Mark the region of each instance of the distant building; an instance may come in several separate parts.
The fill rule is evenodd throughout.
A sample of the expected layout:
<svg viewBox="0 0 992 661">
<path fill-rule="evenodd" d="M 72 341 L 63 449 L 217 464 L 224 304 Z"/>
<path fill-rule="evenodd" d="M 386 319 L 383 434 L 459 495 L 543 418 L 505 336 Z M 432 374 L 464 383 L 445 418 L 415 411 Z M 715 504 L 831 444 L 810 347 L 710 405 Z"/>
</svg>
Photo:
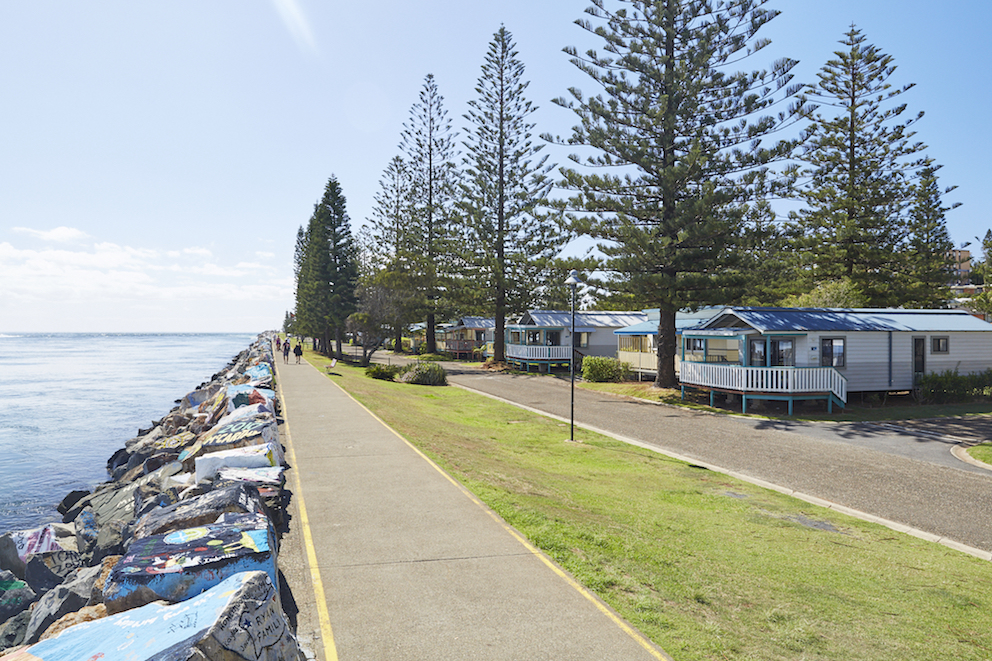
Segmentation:
<svg viewBox="0 0 992 661">
<path fill-rule="evenodd" d="M 950 251 L 950 256 L 952 260 L 954 269 L 954 276 L 953 284 L 965 285 L 970 284 L 972 267 L 971 262 L 971 254 L 969 250 L 963 249 L 954 249 Z"/>
</svg>

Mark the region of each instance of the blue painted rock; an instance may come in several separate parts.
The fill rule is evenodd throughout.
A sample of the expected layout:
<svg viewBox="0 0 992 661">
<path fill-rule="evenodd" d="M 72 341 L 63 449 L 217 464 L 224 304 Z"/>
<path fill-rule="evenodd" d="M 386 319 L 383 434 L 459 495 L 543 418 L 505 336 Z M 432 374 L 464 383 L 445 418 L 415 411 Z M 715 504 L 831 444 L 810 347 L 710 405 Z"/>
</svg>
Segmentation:
<svg viewBox="0 0 992 661">
<path fill-rule="evenodd" d="M 278 602 L 278 591 L 265 572 L 244 572 L 233 575 L 194 598 L 175 605 L 150 604 L 137 609 L 73 626 L 56 636 L 5 657 L 5 661 L 83 661 L 89 659 L 148 661 L 152 659 L 212 659 L 228 661 L 296 661 L 303 658 L 298 643 Z"/>
<path fill-rule="evenodd" d="M 277 586 L 276 543 L 270 520 L 262 514 L 223 514 L 216 523 L 134 540 L 124 556 L 113 568 L 104 588 L 103 598 L 110 614 L 141 606 L 160 599 L 175 603 L 188 599 L 216 585 L 221 581 L 241 571 L 265 571 Z"/>
</svg>

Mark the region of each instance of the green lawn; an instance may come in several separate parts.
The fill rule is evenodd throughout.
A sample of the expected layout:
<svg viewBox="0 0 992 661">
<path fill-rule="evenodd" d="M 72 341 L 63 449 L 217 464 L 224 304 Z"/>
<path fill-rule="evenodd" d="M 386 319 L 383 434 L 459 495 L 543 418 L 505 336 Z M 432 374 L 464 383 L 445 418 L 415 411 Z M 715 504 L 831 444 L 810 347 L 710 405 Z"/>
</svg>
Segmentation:
<svg viewBox="0 0 992 661">
<path fill-rule="evenodd" d="M 568 425 L 455 388 L 412 386 L 365 378 L 360 370 L 338 362 L 332 378 L 445 469 L 677 660 L 913 659 L 992 659 L 992 566 L 988 562 L 815 506 L 580 429 L 575 431 L 582 444 L 565 443 Z M 308 353 L 308 360 L 321 367 L 326 360 Z"/>
<path fill-rule="evenodd" d="M 992 465 L 992 443 L 984 443 L 967 449 L 968 454 L 973 458 L 984 463 Z"/>
</svg>

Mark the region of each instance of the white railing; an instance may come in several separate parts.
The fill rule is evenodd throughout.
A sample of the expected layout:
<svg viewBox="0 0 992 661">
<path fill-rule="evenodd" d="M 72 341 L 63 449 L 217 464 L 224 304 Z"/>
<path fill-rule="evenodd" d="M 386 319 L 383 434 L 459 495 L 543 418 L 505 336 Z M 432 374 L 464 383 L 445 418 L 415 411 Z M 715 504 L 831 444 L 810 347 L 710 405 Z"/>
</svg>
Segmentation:
<svg viewBox="0 0 992 661">
<path fill-rule="evenodd" d="M 571 347 L 565 346 L 518 345 L 508 344 L 506 347 L 506 352 L 507 358 L 521 360 L 569 361 L 571 356 Z"/>
<path fill-rule="evenodd" d="M 846 404 L 847 392 L 847 379 L 832 367 L 815 367 L 807 368 L 785 367 L 748 367 L 707 363 L 681 362 L 680 381 L 685 384 L 744 392 L 791 393 L 830 392 Z"/>
</svg>

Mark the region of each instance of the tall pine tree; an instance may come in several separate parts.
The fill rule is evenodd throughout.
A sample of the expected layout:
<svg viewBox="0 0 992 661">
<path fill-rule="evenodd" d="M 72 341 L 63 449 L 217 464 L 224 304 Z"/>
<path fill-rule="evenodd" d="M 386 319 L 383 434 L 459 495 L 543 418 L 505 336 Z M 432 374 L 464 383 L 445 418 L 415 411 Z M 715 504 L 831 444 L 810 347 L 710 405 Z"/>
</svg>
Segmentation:
<svg viewBox="0 0 992 661">
<path fill-rule="evenodd" d="M 355 310 L 358 273 L 357 256 L 346 210 L 346 201 L 337 178 L 332 176 L 326 185 L 322 198 L 316 205 L 306 228 L 301 227 L 298 232 L 295 260 L 295 269 L 297 281 L 296 302 L 298 332 L 315 338 L 317 350 L 330 354 L 332 340 L 336 340 L 336 353 L 340 359 L 346 319 Z"/>
<path fill-rule="evenodd" d="M 426 344 L 428 353 L 437 352 L 436 331 L 437 317 L 448 312 L 447 299 L 455 269 L 456 241 L 458 226 L 454 221 L 453 207 L 456 182 L 455 153 L 455 134 L 433 75 L 428 73 L 418 101 L 411 108 L 409 121 L 405 124 L 400 146 L 410 171 L 413 196 L 412 214 L 409 219 L 411 253 L 416 259 L 414 270 L 425 297 L 427 323 Z"/>
<path fill-rule="evenodd" d="M 380 180 L 380 190 L 375 196 L 375 205 L 369 222 L 381 269 L 366 279 L 363 285 L 369 287 L 373 285 L 389 287 L 397 294 L 396 303 L 389 308 L 396 313 L 391 322 L 394 350 L 402 350 L 402 333 L 405 327 L 414 321 L 417 314 L 427 311 L 424 294 L 423 261 L 417 250 L 421 242 L 416 234 L 417 226 L 413 221 L 415 212 L 413 183 L 410 170 L 402 157 L 396 156 L 389 162 Z"/>
<path fill-rule="evenodd" d="M 806 131 L 801 159 L 806 162 L 806 183 L 801 192 L 807 206 L 800 214 L 810 270 L 815 282 L 847 279 L 860 289 L 871 307 L 900 306 L 913 298 L 907 286 L 904 257 L 908 235 L 906 212 L 914 197 L 909 174 L 927 163 L 920 154 L 925 145 L 914 141 L 911 127 L 924 113 L 906 120 L 900 119 L 907 107 L 896 99 L 914 85 L 893 88 L 889 80 L 896 68 L 891 57 L 869 43 L 857 28 L 852 27 L 841 44 L 845 47 L 818 72 L 819 82 L 806 88 L 805 96 L 820 108 L 831 108 L 836 114 L 810 113 L 811 125 Z"/>
<path fill-rule="evenodd" d="M 766 148 L 760 143 L 794 116 L 794 106 L 776 116 L 767 114 L 782 95 L 788 96 L 794 60 L 775 61 L 770 71 L 734 72 L 738 62 L 769 44 L 755 35 L 778 12 L 764 9 L 765 0 L 618 0 L 621 9 L 607 10 L 605 0 L 595 0 L 587 11 L 598 23 L 580 19 L 577 24 L 604 39 L 606 55 L 591 50 L 581 55 L 573 48 L 566 49 L 575 65 L 601 87 L 604 94 L 585 98 L 579 89 L 571 89 L 573 101 L 555 100 L 558 104 L 574 110 L 580 119 L 569 142 L 597 149 L 584 163 L 604 174 L 564 170 L 564 185 L 578 194 L 572 199 L 576 228 L 600 241 L 606 271 L 613 272 L 611 287 L 660 308 L 656 386 L 675 387 L 675 313 L 681 308 L 728 302 L 739 293 L 740 275 L 732 270 L 740 261 L 735 245 L 749 203 L 756 199 L 769 181 L 765 168 L 769 163 L 790 153 L 791 145 L 782 141 Z"/>
<path fill-rule="evenodd" d="M 523 96 L 529 83 L 523 80 L 524 66 L 519 59 L 511 33 L 502 25 L 491 41 L 476 88 L 477 98 L 469 102 L 464 178 L 462 208 L 468 221 L 469 249 L 467 259 L 473 267 L 474 283 L 483 287 L 480 296 L 483 305 L 495 318 L 494 360 L 505 361 L 505 320 L 508 312 L 522 312 L 533 303 L 539 284 L 549 269 L 550 260 L 560 251 L 564 236 L 555 220 L 543 208 L 552 183 L 548 175 L 553 166 L 546 165 L 547 157 L 540 155 L 543 145 L 535 145 L 532 140 L 533 124 L 527 119 L 537 109 Z"/>
<path fill-rule="evenodd" d="M 946 306 L 950 296 L 950 284 L 955 277 L 951 251 L 955 248 L 947 229 L 945 213 L 961 204 L 956 203 L 948 207 L 943 204 L 942 195 L 952 192 L 955 187 L 949 187 L 942 190 L 938 184 L 937 171 L 940 166 L 928 165 L 918 172 L 913 189 L 914 197 L 909 213 L 909 235 L 906 255 L 906 275 L 909 280 L 907 288 L 908 299 L 903 302 L 907 307 L 924 308 L 941 308 Z"/>
</svg>

